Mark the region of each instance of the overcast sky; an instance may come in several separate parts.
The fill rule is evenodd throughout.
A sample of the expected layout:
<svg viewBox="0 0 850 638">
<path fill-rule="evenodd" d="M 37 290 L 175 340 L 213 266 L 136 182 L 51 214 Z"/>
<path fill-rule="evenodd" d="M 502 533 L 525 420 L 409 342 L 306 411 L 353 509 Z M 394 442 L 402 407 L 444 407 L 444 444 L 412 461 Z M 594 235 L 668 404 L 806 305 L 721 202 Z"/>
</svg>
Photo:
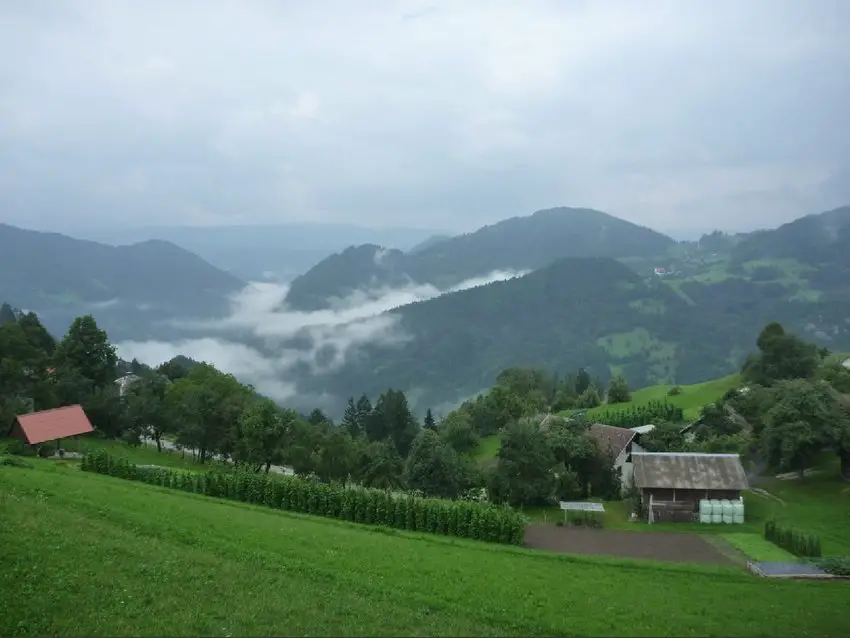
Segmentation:
<svg viewBox="0 0 850 638">
<path fill-rule="evenodd" d="M 0 7 L 0 220 L 36 228 L 107 224 L 187 224 L 346 221 L 375 226 L 412 226 L 466 230 L 507 217 L 557 205 L 594 207 L 663 230 L 675 232 L 763 227 L 850 201 L 850 47 L 847 43 L 850 3 L 846 0 L 454 0 L 450 2 L 361 0 L 134 0 L 9 0 Z"/>
</svg>

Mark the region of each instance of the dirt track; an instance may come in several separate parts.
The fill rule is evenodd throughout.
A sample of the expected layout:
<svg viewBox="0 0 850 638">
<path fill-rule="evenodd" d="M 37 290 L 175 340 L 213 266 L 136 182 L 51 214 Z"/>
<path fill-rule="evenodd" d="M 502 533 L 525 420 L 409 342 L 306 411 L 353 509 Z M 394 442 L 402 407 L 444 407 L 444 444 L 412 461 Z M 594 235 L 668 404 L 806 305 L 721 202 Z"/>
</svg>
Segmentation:
<svg viewBox="0 0 850 638">
<path fill-rule="evenodd" d="M 526 546 L 537 549 L 574 554 L 603 555 L 630 558 L 638 558 L 682 562 L 694 562 L 733 565 L 733 561 L 721 553 L 699 535 L 691 533 L 614 531 L 561 527 L 550 524 L 533 524 L 526 527 L 525 542 Z"/>
</svg>

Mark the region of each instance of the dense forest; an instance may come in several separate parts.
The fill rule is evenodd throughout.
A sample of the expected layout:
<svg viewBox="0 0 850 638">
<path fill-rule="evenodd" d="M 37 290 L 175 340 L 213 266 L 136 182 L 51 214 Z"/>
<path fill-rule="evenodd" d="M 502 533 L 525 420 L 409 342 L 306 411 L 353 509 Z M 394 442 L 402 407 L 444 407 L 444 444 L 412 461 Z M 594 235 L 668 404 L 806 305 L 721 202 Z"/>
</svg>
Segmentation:
<svg viewBox="0 0 850 638">
<path fill-rule="evenodd" d="M 453 293 L 398 308 L 390 313 L 408 340 L 390 345 L 369 345 L 337 371 L 328 375 L 299 377 L 299 390 L 345 396 L 356 384 L 370 395 L 389 385 L 418 392 L 417 408 L 457 402 L 493 384 L 499 371 L 514 364 L 563 371 L 583 366 L 604 380 L 621 374 L 633 388 L 663 383 L 689 384 L 727 375 L 740 367 L 761 327 L 777 316 L 796 333 L 806 331 L 818 342 L 840 351 L 850 349 L 850 303 L 836 296 L 813 305 L 791 299 L 783 285 L 759 283 L 733 278 L 713 284 L 686 282 L 677 289 L 656 278 L 646 280 L 616 259 L 564 259 L 519 278 Z"/>
</svg>

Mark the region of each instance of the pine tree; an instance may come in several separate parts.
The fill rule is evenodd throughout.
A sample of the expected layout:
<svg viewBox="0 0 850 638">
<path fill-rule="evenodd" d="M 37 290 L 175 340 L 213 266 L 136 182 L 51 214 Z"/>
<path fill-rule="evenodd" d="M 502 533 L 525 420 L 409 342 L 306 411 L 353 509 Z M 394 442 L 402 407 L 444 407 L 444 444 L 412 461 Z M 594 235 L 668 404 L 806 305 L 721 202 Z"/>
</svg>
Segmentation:
<svg viewBox="0 0 850 638">
<path fill-rule="evenodd" d="M 432 412 L 430 408 L 428 408 L 425 416 L 423 424 L 425 428 L 436 431 L 436 426 L 434 418 Z"/>
<path fill-rule="evenodd" d="M 7 323 L 14 323 L 18 320 L 11 306 L 7 303 L 3 303 L 0 307 L 0 325 L 3 325 Z"/>
<path fill-rule="evenodd" d="M 362 425 L 357 405 L 356 406 L 353 397 L 349 397 L 348 402 L 341 424 L 348 432 L 353 439 L 359 437 L 362 431 Z"/>
</svg>

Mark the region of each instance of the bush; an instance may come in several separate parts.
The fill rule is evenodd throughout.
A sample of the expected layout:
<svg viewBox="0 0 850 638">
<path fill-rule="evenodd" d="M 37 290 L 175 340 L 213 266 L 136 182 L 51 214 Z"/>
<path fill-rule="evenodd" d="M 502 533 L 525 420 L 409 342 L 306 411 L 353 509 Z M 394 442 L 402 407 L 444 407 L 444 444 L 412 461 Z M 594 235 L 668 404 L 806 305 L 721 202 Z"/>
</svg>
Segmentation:
<svg viewBox="0 0 850 638">
<path fill-rule="evenodd" d="M 681 395 L 683 391 L 681 387 L 677 385 L 668 390 L 667 395 L 670 396 L 676 396 Z"/>
<path fill-rule="evenodd" d="M 507 544 L 523 545 L 526 518 L 511 508 L 472 502 L 430 499 L 367 488 L 325 484 L 291 476 L 252 473 L 243 471 L 225 472 L 213 469 L 202 475 L 164 468 L 131 465 L 126 459 L 114 457 L 101 449 L 83 456 L 81 466 L 82 470 L 180 490 L 250 503 L 296 512 L 356 522 Z"/>
<path fill-rule="evenodd" d="M 796 556 L 817 558 L 822 556 L 820 539 L 817 535 L 805 533 L 798 530 L 780 525 L 775 520 L 765 522 L 764 538 Z"/>
<path fill-rule="evenodd" d="M 830 557 L 828 558 L 821 558 L 813 560 L 811 562 L 825 571 L 830 574 L 838 576 L 850 576 L 850 557 Z"/>
<path fill-rule="evenodd" d="M 0 466 L 16 467 L 23 468 L 33 468 L 32 464 L 20 458 L 12 456 L 0 456 Z"/>
<path fill-rule="evenodd" d="M 604 515 L 598 512 L 584 511 L 567 511 L 567 521 L 568 525 L 581 527 L 602 528 L 604 525 Z"/>
<path fill-rule="evenodd" d="M 36 452 L 34 448 L 18 438 L 8 438 L 0 442 L 0 454 L 4 453 L 6 454 L 18 456 L 35 456 Z"/>
</svg>

